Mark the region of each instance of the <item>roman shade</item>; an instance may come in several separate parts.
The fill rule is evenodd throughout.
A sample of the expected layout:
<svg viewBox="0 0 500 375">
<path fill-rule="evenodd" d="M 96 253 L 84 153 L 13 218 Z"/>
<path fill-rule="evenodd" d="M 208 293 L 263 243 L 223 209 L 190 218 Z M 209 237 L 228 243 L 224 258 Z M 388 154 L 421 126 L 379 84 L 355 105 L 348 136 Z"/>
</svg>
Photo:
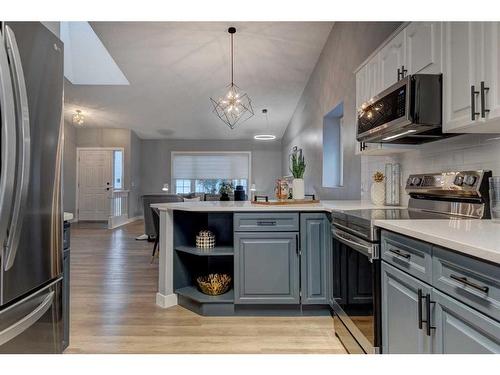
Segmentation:
<svg viewBox="0 0 500 375">
<path fill-rule="evenodd" d="M 210 153 L 188 153 L 172 152 L 172 179 L 248 179 L 250 171 L 250 152 L 232 152 Z"/>
</svg>

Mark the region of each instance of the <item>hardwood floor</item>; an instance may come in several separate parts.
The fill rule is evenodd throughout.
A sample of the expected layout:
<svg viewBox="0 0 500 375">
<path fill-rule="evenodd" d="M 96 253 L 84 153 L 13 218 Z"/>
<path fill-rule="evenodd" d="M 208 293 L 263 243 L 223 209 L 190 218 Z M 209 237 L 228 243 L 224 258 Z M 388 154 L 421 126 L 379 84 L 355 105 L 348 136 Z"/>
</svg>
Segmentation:
<svg viewBox="0 0 500 375">
<path fill-rule="evenodd" d="M 71 317 L 70 346 L 65 353 L 346 353 L 334 334 L 332 319 L 327 317 L 203 317 L 179 306 L 164 310 L 154 304 L 157 287 L 158 264 L 150 264 L 152 244 L 145 241 L 136 241 L 135 237 L 143 232 L 143 222 L 136 222 L 114 230 L 103 229 L 98 225 L 74 224 L 71 229 Z"/>
</svg>

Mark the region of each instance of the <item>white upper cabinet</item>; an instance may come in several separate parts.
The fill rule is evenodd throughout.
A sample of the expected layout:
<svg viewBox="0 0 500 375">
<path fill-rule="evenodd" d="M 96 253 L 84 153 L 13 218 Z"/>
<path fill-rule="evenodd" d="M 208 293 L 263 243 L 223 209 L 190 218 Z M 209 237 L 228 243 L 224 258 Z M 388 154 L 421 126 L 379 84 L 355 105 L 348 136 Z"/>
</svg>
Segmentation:
<svg viewBox="0 0 500 375">
<path fill-rule="evenodd" d="M 366 68 L 366 100 L 368 100 L 380 93 L 381 89 L 380 76 L 379 72 L 380 70 L 380 65 L 379 56 L 377 55 L 367 63 Z"/>
<path fill-rule="evenodd" d="M 405 67 L 408 71 L 408 74 L 415 74 L 419 73 L 428 74 L 438 74 L 442 72 L 441 40 L 442 23 L 438 22 L 412 22 L 405 28 L 405 48 L 406 50 Z"/>
<path fill-rule="evenodd" d="M 495 22 L 483 23 L 484 43 L 484 57 L 483 71 L 480 75 L 479 90 L 479 94 L 481 102 L 479 110 L 481 118 L 484 119 L 485 124 L 481 124 L 482 131 L 487 132 L 500 132 L 500 23 Z"/>
<path fill-rule="evenodd" d="M 366 75 L 367 69 L 365 65 L 364 67 L 359 70 L 356 74 L 356 110 L 366 101 L 367 91 L 366 87 L 367 85 L 367 77 L 366 79 L 367 73 Z"/>
<path fill-rule="evenodd" d="M 499 40 L 500 34 L 499 23 L 475 22 L 450 22 L 444 24 L 444 53 L 443 81 L 444 85 L 443 96 L 443 132 L 478 133 L 500 133 L 500 51 Z"/>
<path fill-rule="evenodd" d="M 398 34 L 381 49 L 378 55 L 380 63 L 380 82 L 381 90 L 384 90 L 406 75 L 403 69 L 407 70 L 405 66 L 405 30 L 403 30 Z"/>
<path fill-rule="evenodd" d="M 450 22 L 444 24 L 444 51 L 445 61 L 443 69 L 443 129 L 446 133 L 455 131 L 474 122 L 473 118 L 478 116 L 472 113 L 477 113 L 477 87 L 476 83 L 478 76 L 477 67 L 477 59 L 476 50 L 479 46 L 481 36 L 479 24 L 472 22 Z"/>
</svg>

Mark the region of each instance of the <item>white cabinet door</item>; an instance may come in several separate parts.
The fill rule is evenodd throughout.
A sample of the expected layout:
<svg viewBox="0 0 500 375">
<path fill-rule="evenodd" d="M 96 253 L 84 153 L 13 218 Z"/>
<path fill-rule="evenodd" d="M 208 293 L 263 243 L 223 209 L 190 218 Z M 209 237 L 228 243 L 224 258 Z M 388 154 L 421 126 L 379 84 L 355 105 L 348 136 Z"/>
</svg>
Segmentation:
<svg viewBox="0 0 500 375">
<path fill-rule="evenodd" d="M 471 95 L 471 90 L 478 91 L 478 85 L 477 81 L 479 60 L 482 58 L 477 53 L 480 48 L 481 42 L 481 24 L 472 22 L 448 22 L 444 24 L 444 55 L 443 78 L 443 103 L 444 117 L 443 132 L 458 132 L 464 127 L 469 126 L 478 120 L 478 116 L 472 114 L 478 112 L 479 103 L 477 94 Z"/>
<path fill-rule="evenodd" d="M 479 109 L 480 117 L 486 121 L 483 131 L 488 132 L 500 132 L 500 44 L 500 22 L 483 22 L 484 48 L 484 64 L 482 65 L 483 71 L 480 75 L 479 87 L 480 95 L 480 99 L 484 98 L 484 102 L 481 101 Z M 481 82 L 484 82 L 484 87 L 490 88 L 481 93 Z M 489 110 L 483 112 L 482 109 Z"/>
<path fill-rule="evenodd" d="M 364 67 L 359 70 L 356 74 L 356 112 L 360 107 L 366 100 L 367 94 L 366 95 L 367 87 L 367 73 L 366 75 L 367 69 L 365 65 Z"/>
<path fill-rule="evenodd" d="M 405 30 L 403 30 L 398 34 L 379 52 L 380 70 L 380 88 L 382 91 L 398 81 L 398 69 L 402 69 L 405 64 Z"/>
<path fill-rule="evenodd" d="M 419 73 L 430 74 L 438 74 L 442 72 L 441 43 L 441 36 L 442 22 L 411 22 L 406 29 L 406 62 L 405 67 L 408 71 L 408 74 L 415 74 Z"/>
<path fill-rule="evenodd" d="M 368 100 L 380 93 L 380 65 L 379 56 L 378 54 L 368 62 L 366 66 L 366 100 Z"/>
</svg>

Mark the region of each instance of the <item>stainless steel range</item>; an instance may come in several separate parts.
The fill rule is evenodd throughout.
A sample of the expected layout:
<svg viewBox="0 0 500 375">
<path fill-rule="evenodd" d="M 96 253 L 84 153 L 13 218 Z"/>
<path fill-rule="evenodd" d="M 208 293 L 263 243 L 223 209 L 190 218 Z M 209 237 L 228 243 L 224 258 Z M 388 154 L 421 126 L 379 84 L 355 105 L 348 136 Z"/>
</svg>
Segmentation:
<svg viewBox="0 0 500 375">
<path fill-rule="evenodd" d="M 379 353 L 381 346 L 380 307 L 380 261 L 379 257 L 380 237 L 380 230 L 374 226 L 374 220 L 383 219 L 401 220 L 414 219 L 444 219 L 455 218 L 482 219 L 490 217 L 488 179 L 491 175 L 491 171 L 479 170 L 473 171 L 449 172 L 411 175 L 406 182 L 405 190 L 410 196 L 408 209 L 374 209 L 354 210 L 332 213 L 333 261 L 333 285 L 335 300 L 333 305 L 335 332 L 350 353 Z"/>
</svg>

